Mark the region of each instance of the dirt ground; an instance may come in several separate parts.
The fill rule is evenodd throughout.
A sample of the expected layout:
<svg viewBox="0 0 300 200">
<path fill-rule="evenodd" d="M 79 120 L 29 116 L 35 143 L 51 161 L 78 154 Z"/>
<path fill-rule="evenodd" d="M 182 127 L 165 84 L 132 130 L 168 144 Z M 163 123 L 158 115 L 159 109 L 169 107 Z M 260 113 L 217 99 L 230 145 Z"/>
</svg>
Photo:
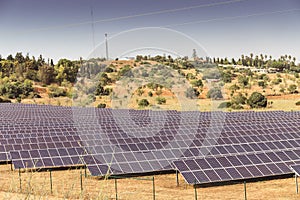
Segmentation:
<svg viewBox="0 0 300 200">
<path fill-rule="evenodd" d="M 52 171 L 52 195 L 50 184 L 50 172 L 21 172 L 21 189 L 20 184 L 19 171 L 10 171 L 10 165 L 0 165 L 0 199 L 10 200 L 21 199 L 99 199 L 103 200 L 110 199 L 116 199 L 115 180 L 100 180 L 90 177 L 84 178 L 84 170 L 77 169 L 57 171 Z M 300 199 L 300 194 L 296 196 L 294 178 L 286 178 L 273 180 L 247 183 L 247 199 L 277 199 L 281 200 L 286 199 Z M 167 175 L 158 175 L 154 176 L 155 190 L 155 200 L 168 200 L 166 199 L 178 200 L 195 199 L 195 192 L 193 187 L 186 184 L 179 174 L 179 186 L 176 185 L 176 174 L 169 174 Z M 147 177 L 141 177 L 126 179 L 117 179 L 117 191 L 118 199 L 135 199 L 144 200 L 153 199 L 153 185 L 152 176 Z M 219 199 L 229 200 L 238 199 L 244 199 L 244 186 L 242 182 L 237 184 L 202 188 L 197 188 L 198 200 L 204 199 L 208 200 Z M 82 183 L 83 191 L 81 191 L 81 183 L 80 174 L 83 173 Z"/>
</svg>

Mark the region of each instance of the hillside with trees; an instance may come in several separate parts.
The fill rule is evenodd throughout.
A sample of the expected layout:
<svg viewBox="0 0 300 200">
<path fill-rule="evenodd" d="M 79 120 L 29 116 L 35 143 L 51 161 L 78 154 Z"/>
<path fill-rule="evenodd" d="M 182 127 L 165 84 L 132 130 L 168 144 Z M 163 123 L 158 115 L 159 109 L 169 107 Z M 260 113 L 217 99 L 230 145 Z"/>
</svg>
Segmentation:
<svg viewBox="0 0 300 200">
<path fill-rule="evenodd" d="M 84 87 L 87 101 L 84 105 L 90 105 L 103 108 L 112 106 L 111 102 L 115 95 L 114 89 L 118 81 L 127 77 L 134 78 L 137 69 L 143 69 L 139 76 L 144 78 L 160 74 L 168 78 L 172 75 L 162 67 L 168 67 L 186 80 L 189 86 L 183 94 L 188 98 L 197 100 L 200 108 L 210 109 L 212 101 L 219 102 L 219 109 L 233 110 L 269 108 L 276 108 L 284 102 L 290 104 L 291 109 L 298 109 L 300 78 L 299 80 L 300 65 L 296 63 L 296 58 L 289 55 L 284 55 L 277 59 L 267 55 L 241 55 L 240 59 L 216 58 L 198 58 L 195 51 L 192 60 L 187 57 L 179 58 L 158 55 L 153 57 L 139 55 L 133 60 L 120 60 L 108 61 L 99 58 L 86 60 L 81 59 L 72 61 L 64 58 L 55 63 L 50 59 L 46 59 L 41 55 L 36 58 L 27 54 L 18 53 L 14 56 L 9 55 L 5 58 L 0 56 L 0 98 L 1 102 L 39 103 L 61 105 L 72 105 L 73 100 L 79 98 L 74 89 L 78 83 L 82 83 L 80 87 Z M 164 86 L 154 82 L 139 87 L 131 93 L 129 107 L 138 109 L 143 108 L 179 109 L 180 105 L 176 96 L 172 91 L 172 83 Z M 81 78 L 97 80 L 93 86 Z"/>
</svg>

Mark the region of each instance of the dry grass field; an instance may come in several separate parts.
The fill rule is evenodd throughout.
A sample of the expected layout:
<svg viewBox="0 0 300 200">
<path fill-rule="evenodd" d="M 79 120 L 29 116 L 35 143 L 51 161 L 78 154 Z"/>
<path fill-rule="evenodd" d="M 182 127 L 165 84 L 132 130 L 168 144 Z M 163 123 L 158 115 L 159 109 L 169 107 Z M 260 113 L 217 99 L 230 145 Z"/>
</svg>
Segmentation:
<svg viewBox="0 0 300 200">
<path fill-rule="evenodd" d="M 95 178 L 89 177 L 82 179 L 83 187 L 83 191 L 81 191 L 80 176 L 80 169 L 56 171 L 52 171 L 53 189 L 51 195 L 50 182 L 50 173 L 46 171 L 44 172 L 21 172 L 21 181 L 22 191 L 20 187 L 19 171 L 10 171 L 10 165 L 0 165 L 0 199 L 7 199 L 11 200 L 18 199 L 71 199 L 97 199 L 101 200 L 112 199 L 116 199 L 115 184 L 115 180 L 100 180 Z M 289 199 L 300 199 L 300 194 L 296 196 L 294 178 L 280 179 L 247 183 L 247 199 L 276 199 L 280 200 Z M 180 185 L 176 186 L 176 174 L 170 174 L 166 175 L 154 175 L 155 185 L 155 200 L 178 200 L 195 199 L 194 192 L 194 188 L 185 184 L 183 179 L 179 174 L 179 181 Z M 152 186 L 152 180 L 136 180 L 139 179 L 152 179 L 152 177 L 142 177 L 126 179 L 118 179 L 117 183 L 118 199 L 127 200 L 133 199 L 146 200 L 153 199 Z M 212 200 L 215 199 L 232 200 L 237 199 L 244 199 L 244 186 L 242 182 L 231 185 L 218 186 L 202 188 L 197 188 L 198 199 Z"/>
</svg>

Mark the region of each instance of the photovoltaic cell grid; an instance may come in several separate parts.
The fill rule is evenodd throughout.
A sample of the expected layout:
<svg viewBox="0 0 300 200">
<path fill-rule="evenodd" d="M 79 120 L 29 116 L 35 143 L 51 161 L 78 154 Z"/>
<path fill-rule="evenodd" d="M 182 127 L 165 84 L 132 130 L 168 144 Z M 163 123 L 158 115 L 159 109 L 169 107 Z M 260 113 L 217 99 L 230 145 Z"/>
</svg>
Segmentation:
<svg viewBox="0 0 300 200">
<path fill-rule="evenodd" d="M 93 109 L 89 108 L 81 109 L 75 112 L 78 116 L 77 120 L 73 120 L 74 108 L 66 107 L 8 104 L 0 105 L 0 117 L 1 121 L 0 128 L 0 141 L 1 146 L 0 151 L 0 158 L 12 159 L 16 168 L 24 168 L 66 166 L 71 166 L 80 163 L 82 155 L 92 175 L 98 176 L 110 174 L 140 173 L 175 169 L 172 162 L 179 159 L 200 159 L 208 156 L 216 158 L 230 156 L 239 156 L 245 154 L 271 153 L 273 151 L 294 149 L 300 147 L 299 127 L 300 112 L 285 112 L 281 111 L 263 112 L 239 112 L 227 113 L 223 126 L 218 127 L 218 121 L 225 113 L 215 112 L 193 112 L 159 111 L 116 110 L 106 109 Z M 222 129 L 221 134 L 216 136 L 208 134 L 216 129 Z M 156 129 L 156 135 L 149 136 L 147 128 Z M 74 136 L 71 140 L 65 141 L 64 136 Z M 287 173 L 285 169 L 281 169 L 282 173 Z M 60 138 L 53 141 L 52 137 Z M 151 126 L 154 120 L 156 126 Z M 26 146 L 20 145 L 19 141 Z M 202 153 L 208 151 L 207 155 Z M 1 156 L 2 152 L 6 156 Z M 134 137 L 131 133 L 135 132 Z"/>
</svg>

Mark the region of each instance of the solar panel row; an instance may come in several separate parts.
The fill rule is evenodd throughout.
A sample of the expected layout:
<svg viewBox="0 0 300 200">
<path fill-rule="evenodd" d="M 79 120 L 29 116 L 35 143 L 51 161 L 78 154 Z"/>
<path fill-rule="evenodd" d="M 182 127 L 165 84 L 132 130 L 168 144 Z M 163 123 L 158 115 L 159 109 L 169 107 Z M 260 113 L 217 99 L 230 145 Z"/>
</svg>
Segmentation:
<svg viewBox="0 0 300 200">
<path fill-rule="evenodd" d="M 174 161 L 175 168 L 180 171 L 187 183 L 192 184 L 200 184 L 236 180 L 263 177 L 286 174 L 292 173 L 290 166 L 295 164 L 300 163 L 300 149 L 295 149 L 293 150 L 289 150 L 269 152 L 264 152 L 252 154 L 230 155 L 225 156 L 221 157 L 212 157 Z"/>
</svg>

